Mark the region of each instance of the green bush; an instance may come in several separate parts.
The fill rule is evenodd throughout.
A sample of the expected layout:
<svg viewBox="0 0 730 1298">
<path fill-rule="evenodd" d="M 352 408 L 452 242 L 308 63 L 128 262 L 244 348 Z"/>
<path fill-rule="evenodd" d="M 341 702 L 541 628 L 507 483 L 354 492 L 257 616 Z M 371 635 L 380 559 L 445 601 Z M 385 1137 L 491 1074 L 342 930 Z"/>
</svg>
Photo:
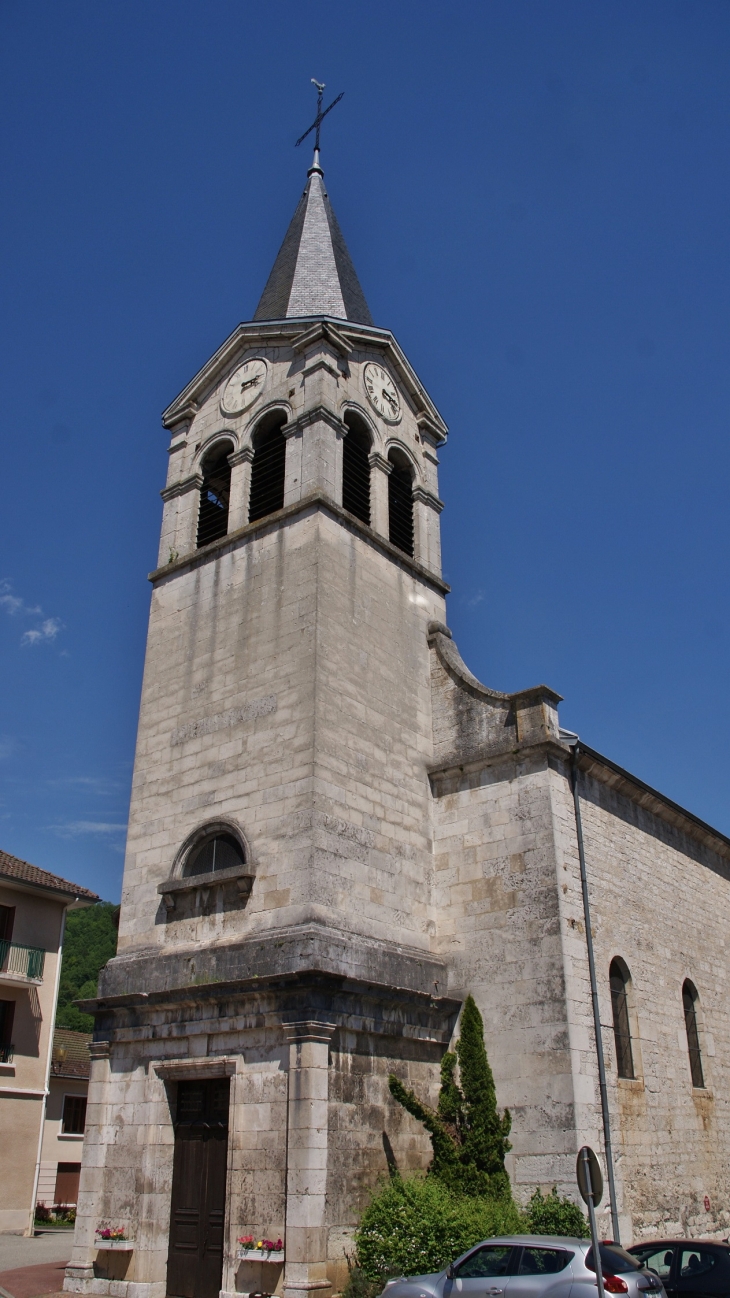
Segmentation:
<svg viewBox="0 0 730 1298">
<path fill-rule="evenodd" d="M 437 1177 L 403 1179 L 396 1175 L 377 1191 L 365 1211 L 355 1237 L 357 1253 L 357 1268 L 367 1280 L 382 1283 L 391 1275 L 415 1275 L 439 1271 L 476 1242 L 490 1236 L 513 1233 L 522 1229 L 519 1212 L 510 1198 L 488 1199 L 464 1196 L 453 1192 Z M 354 1273 L 351 1282 L 363 1283 Z"/>
<path fill-rule="evenodd" d="M 544 1197 L 539 1187 L 535 1192 L 529 1202 L 525 1215 L 526 1229 L 530 1234 L 543 1235 L 571 1236 L 581 1238 L 588 1238 L 590 1232 L 585 1218 L 579 1206 L 567 1197 L 559 1198 L 555 1185 L 550 1194 Z"/>
</svg>

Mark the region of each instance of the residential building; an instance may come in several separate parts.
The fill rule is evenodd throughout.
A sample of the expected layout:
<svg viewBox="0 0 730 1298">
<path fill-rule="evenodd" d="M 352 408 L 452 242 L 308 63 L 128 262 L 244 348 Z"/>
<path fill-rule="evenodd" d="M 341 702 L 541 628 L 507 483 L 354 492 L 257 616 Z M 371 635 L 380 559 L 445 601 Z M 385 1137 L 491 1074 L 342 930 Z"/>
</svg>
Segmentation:
<svg viewBox="0 0 730 1298">
<path fill-rule="evenodd" d="M 32 1234 L 49 1084 L 54 1026 L 66 914 L 69 910 L 93 904 L 100 899 L 92 892 L 0 850 L 0 1146 L 4 1173 L 0 1179 L 0 1232 Z"/>
<path fill-rule="evenodd" d="M 37 1196 L 37 1202 L 48 1207 L 55 1205 L 77 1205 L 82 1151 L 85 1126 L 90 1059 L 88 1046 L 92 1035 L 56 1026 L 54 1034 Z"/>
</svg>

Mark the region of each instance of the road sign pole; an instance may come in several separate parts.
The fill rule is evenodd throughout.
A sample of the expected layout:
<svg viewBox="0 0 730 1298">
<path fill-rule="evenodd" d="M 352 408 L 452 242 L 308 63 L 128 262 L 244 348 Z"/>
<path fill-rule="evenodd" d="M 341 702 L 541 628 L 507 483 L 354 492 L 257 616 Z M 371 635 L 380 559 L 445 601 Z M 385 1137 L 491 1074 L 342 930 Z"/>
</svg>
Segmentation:
<svg viewBox="0 0 730 1298">
<path fill-rule="evenodd" d="M 592 1245 L 598 1288 L 598 1298 L 605 1298 L 602 1269 L 595 1213 L 593 1183 L 591 1173 L 590 1157 L 588 1147 L 584 1146 L 581 1151 L 586 1185 L 586 1200 L 588 1208 Z"/>
</svg>

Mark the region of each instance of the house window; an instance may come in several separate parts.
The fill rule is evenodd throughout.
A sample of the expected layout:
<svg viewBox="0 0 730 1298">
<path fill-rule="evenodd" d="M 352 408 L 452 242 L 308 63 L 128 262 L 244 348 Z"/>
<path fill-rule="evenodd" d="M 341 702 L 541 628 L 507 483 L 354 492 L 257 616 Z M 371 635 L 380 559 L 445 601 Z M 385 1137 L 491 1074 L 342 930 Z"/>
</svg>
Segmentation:
<svg viewBox="0 0 730 1298">
<path fill-rule="evenodd" d="M 58 1163 L 54 1196 L 54 1205 L 77 1205 L 78 1199 L 81 1163 Z"/>
<path fill-rule="evenodd" d="M 0 1000 L 0 1063 L 9 1063 L 13 1061 L 14 1047 L 12 1041 L 15 1000 Z"/>
<path fill-rule="evenodd" d="M 193 849 L 185 868 L 185 876 L 204 874 L 233 868 L 245 864 L 245 854 L 238 840 L 230 833 L 219 833 L 209 837 Z"/>
<path fill-rule="evenodd" d="M 286 419 L 285 413 L 279 411 L 264 419 L 253 438 L 254 457 L 252 465 L 249 513 L 249 521 L 253 522 L 283 508 L 284 498 L 286 443 L 281 431 Z"/>
<path fill-rule="evenodd" d="M 630 976 L 628 970 L 620 961 L 615 959 L 611 963 L 609 972 L 614 1036 L 618 1077 L 631 1079 L 635 1078 L 630 1028 L 628 995 Z"/>
<path fill-rule="evenodd" d="M 200 548 L 226 535 L 228 528 L 231 470 L 228 458 L 232 450 L 230 442 L 213 447 L 202 463 L 203 483 L 201 491 L 197 538 L 197 547 Z"/>
<path fill-rule="evenodd" d="M 16 908 L 4 905 L 0 905 L 0 941 L 5 941 L 10 942 L 12 938 Z"/>
<path fill-rule="evenodd" d="M 388 459 L 392 467 L 388 478 L 389 538 L 392 544 L 409 556 L 413 558 L 414 544 L 412 482 L 412 472 L 406 455 L 394 448 L 389 454 Z"/>
<path fill-rule="evenodd" d="M 366 524 L 370 525 L 370 470 L 369 457 L 371 446 L 371 438 L 356 416 L 347 412 L 343 418 L 348 430 L 343 443 L 342 497 L 343 508 Z"/>
<path fill-rule="evenodd" d="M 697 1007 L 698 995 L 694 985 L 687 979 L 682 987 L 682 997 L 690 1063 L 690 1068 L 693 1088 L 704 1089 L 705 1084 L 704 1080 L 697 1019 Z"/>
<path fill-rule="evenodd" d="M 64 1100 L 62 1122 L 62 1133 L 67 1134 L 83 1134 L 85 1128 L 87 1101 L 86 1096 L 70 1095 L 65 1095 Z"/>
</svg>

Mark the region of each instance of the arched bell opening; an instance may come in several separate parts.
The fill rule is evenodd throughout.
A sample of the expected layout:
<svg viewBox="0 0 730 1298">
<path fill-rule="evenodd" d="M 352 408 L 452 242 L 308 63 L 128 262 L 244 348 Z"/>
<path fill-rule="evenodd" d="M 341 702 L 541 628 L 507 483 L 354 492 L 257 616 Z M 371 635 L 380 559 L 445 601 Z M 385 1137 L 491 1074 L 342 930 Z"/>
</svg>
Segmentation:
<svg viewBox="0 0 730 1298">
<path fill-rule="evenodd" d="M 284 498 L 286 443 L 281 430 L 287 420 L 286 411 L 274 410 L 263 417 L 253 436 L 254 459 L 252 463 L 249 514 L 249 521 L 253 522 L 283 508 Z"/>
<path fill-rule="evenodd" d="M 363 419 L 353 412 L 347 411 L 344 416 L 344 422 L 348 430 L 343 442 L 342 485 L 342 507 L 369 526 L 371 521 L 370 506 L 370 468 L 369 457 L 372 446 L 372 437 Z"/>
<path fill-rule="evenodd" d="M 201 491 L 196 545 L 200 548 L 227 534 L 230 497 L 231 469 L 228 459 L 234 448 L 230 441 L 216 443 L 206 455 L 201 464 L 203 483 Z"/>
<path fill-rule="evenodd" d="M 407 455 L 396 447 L 392 447 L 388 454 L 388 461 L 392 467 L 388 479 L 389 537 L 392 544 L 411 558 L 414 554 L 413 485 L 413 470 Z"/>
</svg>

